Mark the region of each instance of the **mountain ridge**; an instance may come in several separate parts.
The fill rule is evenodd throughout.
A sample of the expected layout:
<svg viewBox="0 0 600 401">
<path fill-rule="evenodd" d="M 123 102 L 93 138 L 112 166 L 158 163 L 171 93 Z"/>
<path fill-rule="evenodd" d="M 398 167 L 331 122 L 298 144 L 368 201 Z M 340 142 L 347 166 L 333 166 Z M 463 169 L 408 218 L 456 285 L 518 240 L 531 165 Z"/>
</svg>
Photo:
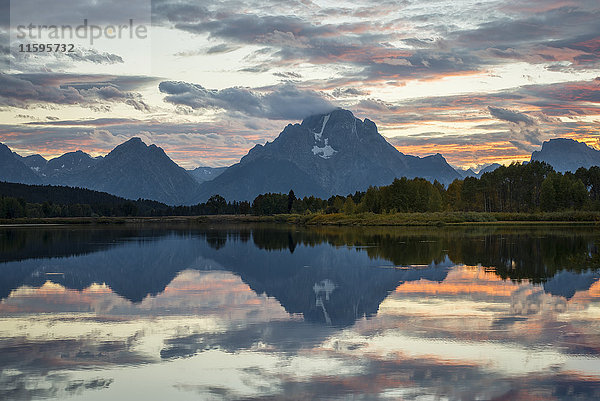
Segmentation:
<svg viewBox="0 0 600 401">
<path fill-rule="evenodd" d="M 440 153 L 423 157 L 407 155 L 395 148 L 378 132 L 376 124 L 367 118 L 360 120 L 347 110 L 337 109 L 328 113 L 309 116 L 300 123 L 287 124 L 277 138 L 263 145 L 257 144 L 233 166 L 220 168 L 200 167 L 193 170 L 185 170 L 170 159 L 163 149 L 153 144 L 147 145 L 137 136 L 120 144 L 105 156 L 93 157 L 80 150 L 48 160 L 39 155 L 21 156 L 11 151 L 6 145 L 0 144 L 0 180 L 30 184 L 46 184 L 78 187 L 106 192 L 129 199 L 151 199 L 171 205 L 195 204 L 206 201 L 212 195 L 219 194 L 229 200 L 252 200 L 259 194 L 270 192 L 288 193 L 291 189 L 299 196 L 315 196 L 323 198 L 366 190 L 370 186 L 390 185 L 394 178 L 404 177 L 411 178 L 420 177 L 447 185 L 454 180 L 470 176 L 478 178 L 501 165 L 494 163 L 475 173 L 472 169 L 462 170 L 452 168 Z M 600 152 L 579 141 L 562 138 L 545 141 L 540 150 L 532 153 L 531 160 L 545 161 L 561 172 L 600 164 Z"/>
</svg>

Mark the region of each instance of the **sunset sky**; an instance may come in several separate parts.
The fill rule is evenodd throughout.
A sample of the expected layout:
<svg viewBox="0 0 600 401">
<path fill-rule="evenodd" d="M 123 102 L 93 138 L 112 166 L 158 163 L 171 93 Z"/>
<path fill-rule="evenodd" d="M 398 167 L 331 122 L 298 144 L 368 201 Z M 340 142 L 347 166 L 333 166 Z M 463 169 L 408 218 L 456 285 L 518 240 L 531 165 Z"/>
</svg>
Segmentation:
<svg viewBox="0 0 600 401">
<path fill-rule="evenodd" d="M 116 145 L 134 136 L 162 147 L 181 167 L 224 166 L 237 162 L 253 145 L 274 139 L 288 123 L 300 122 L 304 116 L 343 107 L 376 123 L 380 132 L 403 153 L 423 156 L 441 152 L 454 167 L 479 167 L 485 163 L 529 160 L 531 152 L 549 138 L 569 137 L 599 148 L 600 106 L 600 4 L 597 0 L 457 1 L 275 1 L 235 0 L 219 2 L 201 2 L 189 0 L 123 1 L 64 0 L 59 3 L 46 1 L 44 17 L 36 16 L 42 0 L 1 1 L 0 34 L 3 66 L 0 75 L 0 141 L 22 155 L 39 153 L 48 158 L 80 149 L 94 156 L 106 154 Z M 75 43 L 75 52 L 19 53 L 15 39 L 17 24 L 49 25 L 80 24 L 85 20 L 103 27 L 131 20 L 148 27 L 148 37 L 135 39 L 61 40 L 45 39 L 41 42 Z"/>
</svg>

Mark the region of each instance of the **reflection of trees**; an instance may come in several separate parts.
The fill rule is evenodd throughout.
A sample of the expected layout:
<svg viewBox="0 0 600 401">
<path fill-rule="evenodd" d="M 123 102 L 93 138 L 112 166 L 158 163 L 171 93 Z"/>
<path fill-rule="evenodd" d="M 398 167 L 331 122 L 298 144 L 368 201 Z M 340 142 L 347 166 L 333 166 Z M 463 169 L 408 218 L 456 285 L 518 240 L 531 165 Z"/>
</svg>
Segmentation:
<svg viewBox="0 0 600 401">
<path fill-rule="evenodd" d="M 218 250 L 225 246 L 225 245 L 227 241 L 227 234 L 222 232 L 216 231 L 213 230 L 206 233 L 205 237 L 206 241 L 211 248 Z"/>
<path fill-rule="evenodd" d="M 383 258 L 399 266 L 438 264 L 444 261 L 447 255 L 455 264 L 480 265 L 492 268 L 502 278 L 515 280 L 528 279 L 534 282 L 541 282 L 553 276 L 560 270 L 579 272 L 600 267 L 599 238 L 591 228 L 560 227 L 542 227 L 530 228 L 485 226 L 481 227 L 412 228 L 401 227 L 352 228 L 320 227 L 305 229 L 297 229 L 265 228 L 253 231 L 253 241 L 260 249 L 292 249 L 290 243 L 314 246 L 320 243 L 328 243 L 333 246 L 363 247 L 371 258 Z"/>
<path fill-rule="evenodd" d="M 39 257 L 51 257 L 70 256 L 108 248 L 114 240 L 129 236 L 133 236 L 139 231 L 134 229 L 126 229 L 108 230 L 98 229 L 74 230 L 67 227 L 60 228 L 26 229 L 0 229 L 0 262 Z"/>
</svg>

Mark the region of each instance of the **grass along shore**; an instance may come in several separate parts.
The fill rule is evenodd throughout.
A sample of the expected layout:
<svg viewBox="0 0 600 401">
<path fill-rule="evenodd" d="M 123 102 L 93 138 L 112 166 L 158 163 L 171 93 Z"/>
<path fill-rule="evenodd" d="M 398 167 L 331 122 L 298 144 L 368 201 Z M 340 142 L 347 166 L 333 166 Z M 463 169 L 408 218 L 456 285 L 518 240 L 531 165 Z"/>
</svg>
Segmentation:
<svg viewBox="0 0 600 401">
<path fill-rule="evenodd" d="M 202 224 L 237 223 L 270 223 L 304 225 L 368 226 L 424 226 L 447 225 L 476 224 L 555 224 L 559 223 L 568 224 L 600 224 L 600 212 L 584 211 L 565 211 L 563 212 L 531 213 L 447 212 L 405 213 L 376 214 L 372 213 L 346 214 L 282 214 L 269 216 L 237 215 L 172 216 L 150 217 L 72 217 L 0 219 L 0 225 L 63 224 L 89 224 L 93 225 L 116 224 L 171 223 L 197 223 Z"/>
</svg>

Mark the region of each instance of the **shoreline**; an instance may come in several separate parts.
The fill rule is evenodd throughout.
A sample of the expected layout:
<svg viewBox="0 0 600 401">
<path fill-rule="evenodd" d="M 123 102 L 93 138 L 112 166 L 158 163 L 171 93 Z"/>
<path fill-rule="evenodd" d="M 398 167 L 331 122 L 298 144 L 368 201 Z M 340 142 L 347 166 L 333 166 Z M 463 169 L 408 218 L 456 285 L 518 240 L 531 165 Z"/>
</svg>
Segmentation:
<svg viewBox="0 0 600 401">
<path fill-rule="evenodd" d="M 475 225 L 600 225 L 600 212 L 570 211 L 572 212 L 540 213 L 508 213 L 462 212 L 410 213 L 378 214 L 366 213 L 353 215 L 337 214 L 308 214 L 304 215 L 286 214 L 266 216 L 244 215 L 165 216 L 151 217 L 65 217 L 0 219 L 0 227 L 26 227 L 60 225 L 99 225 L 146 224 L 178 224 L 182 223 L 193 224 L 241 224 L 264 223 L 287 225 L 318 226 L 450 226 Z"/>
</svg>

